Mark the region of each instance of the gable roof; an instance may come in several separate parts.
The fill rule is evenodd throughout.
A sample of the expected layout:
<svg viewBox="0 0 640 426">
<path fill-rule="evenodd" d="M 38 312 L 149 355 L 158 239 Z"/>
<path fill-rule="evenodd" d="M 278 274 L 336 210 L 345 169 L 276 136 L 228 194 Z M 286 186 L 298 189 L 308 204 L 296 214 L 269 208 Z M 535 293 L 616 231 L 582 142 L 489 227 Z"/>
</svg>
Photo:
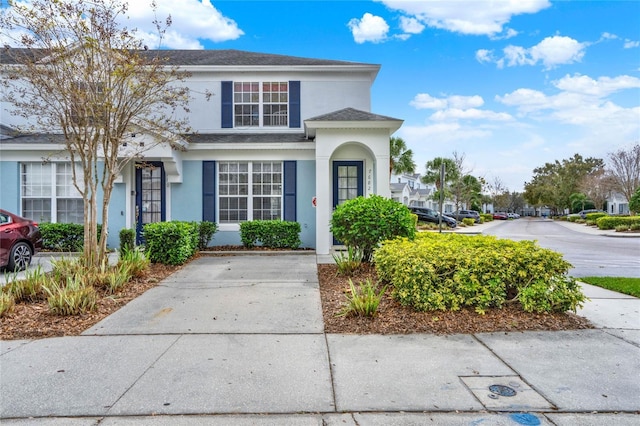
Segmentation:
<svg viewBox="0 0 640 426">
<path fill-rule="evenodd" d="M 161 57 L 166 60 L 167 65 L 182 66 L 354 66 L 371 66 L 379 68 L 379 64 L 372 64 L 335 60 L 308 58 L 274 54 L 270 54 L 229 49 L 221 50 L 139 50 L 140 55 L 149 59 L 156 57 Z M 17 64 L 21 62 L 21 58 L 29 58 L 34 61 L 48 56 L 48 51 L 43 49 L 7 48 L 2 48 L 0 52 L 0 64 Z"/>
<path fill-rule="evenodd" d="M 305 122 L 310 121 L 403 121 L 398 119 L 386 116 L 371 113 L 353 108 L 346 108 L 339 110 L 304 120 Z"/>
</svg>

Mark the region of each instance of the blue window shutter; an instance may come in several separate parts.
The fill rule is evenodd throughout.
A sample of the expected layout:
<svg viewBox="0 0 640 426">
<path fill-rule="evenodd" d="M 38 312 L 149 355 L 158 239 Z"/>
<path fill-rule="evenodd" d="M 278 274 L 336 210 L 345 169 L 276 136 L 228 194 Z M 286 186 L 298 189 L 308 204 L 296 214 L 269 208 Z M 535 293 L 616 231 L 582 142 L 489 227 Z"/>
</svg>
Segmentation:
<svg viewBox="0 0 640 426">
<path fill-rule="evenodd" d="M 233 128 L 233 81 L 221 81 L 221 128 Z"/>
<path fill-rule="evenodd" d="M 215 161 L 203 161 L 203 180 L 202 184 L 203 192 L 203 205 L 202 220 L 205 221 L 215 222 L 216 202 L 216 172 Z"/>
<path fill-rule="evenodd" d="M 286 221 L 296 221 L 297 217 L 296 204 L 296 179 L 297 165 L 296 161 L 284 161 L 283 164 L 284 177 L 283 178 L 284 186 L 283 190 L 284 194 L 284 198 L 283 203 L 284 203 L 283 212 L 284 212 L 283 219 Z"/>
<path fill-rule="evenodd" d="M 289 128 L 301 128 L 301 120 L 300 97 L 300 81 L 289 81 Z"/>
</svg>

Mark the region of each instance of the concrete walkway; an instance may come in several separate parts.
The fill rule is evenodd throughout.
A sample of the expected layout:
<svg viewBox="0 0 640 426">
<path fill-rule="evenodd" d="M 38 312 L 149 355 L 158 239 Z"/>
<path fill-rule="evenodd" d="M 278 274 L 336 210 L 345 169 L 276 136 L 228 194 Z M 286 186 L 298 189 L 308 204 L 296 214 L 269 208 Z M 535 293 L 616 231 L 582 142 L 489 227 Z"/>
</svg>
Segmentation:
<svg viewBox="0 0 640 426">
<path fill-rule="evenodd" d="M 314 254 L 244 255 L 199 258 L 79 336 L 26 341 L 0 341 L 0 424 L 4 425 L 376 425 L 601 425 L 637 425 L 640 419 L 640 300 L 590 286 L 584 288 L 591 300 L 580 313 L 593 321 L 599 329 L 553 332 L 483 333 L 472 335 L 350 335 L 324 334 L 316 267 L 319 260 Z"/>
</svg>

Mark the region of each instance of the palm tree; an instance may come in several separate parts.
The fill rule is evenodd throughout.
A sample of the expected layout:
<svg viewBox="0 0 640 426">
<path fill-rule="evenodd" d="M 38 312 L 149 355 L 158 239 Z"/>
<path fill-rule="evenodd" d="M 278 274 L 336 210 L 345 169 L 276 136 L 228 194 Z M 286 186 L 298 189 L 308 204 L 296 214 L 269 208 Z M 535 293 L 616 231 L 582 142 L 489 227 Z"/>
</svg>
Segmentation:
<svg viewBox="0 0 640 426">
<path fill-rule="evenodd" d="M 399 137 L 390 137 L 390 174 L 414 173 L 416 166 L 415 162 L 413 160 L 413 155 L 412 150 L 408 149 L 404 140 Z"/>
</svg>

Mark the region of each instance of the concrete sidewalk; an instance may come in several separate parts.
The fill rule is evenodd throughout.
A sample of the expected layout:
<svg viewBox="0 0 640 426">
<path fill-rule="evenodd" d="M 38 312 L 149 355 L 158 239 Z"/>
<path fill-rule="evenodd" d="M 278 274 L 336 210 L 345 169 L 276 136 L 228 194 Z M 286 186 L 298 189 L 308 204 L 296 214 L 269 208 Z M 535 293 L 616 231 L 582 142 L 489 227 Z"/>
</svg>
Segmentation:
<svg viewBox="0 0 640 426">
<path fill-rule="evenodd" d="M 324 335 L 316 268 L 317 258 L 313 254 L 291 255 L 244 255 L 199 258 L 80 336 L 26 341 L 0 341 L 0 416 L 2 424 L 98 425 L 456 425 L 460 424 L 535 425 L 637 424 L 640 419 L 640 300 L 595 288 L 585 287 L 592 300 L 581 313 L 595 322 L 600 329 L 556 332 L 486 333 L 471 335 Z"/>
</svg>

